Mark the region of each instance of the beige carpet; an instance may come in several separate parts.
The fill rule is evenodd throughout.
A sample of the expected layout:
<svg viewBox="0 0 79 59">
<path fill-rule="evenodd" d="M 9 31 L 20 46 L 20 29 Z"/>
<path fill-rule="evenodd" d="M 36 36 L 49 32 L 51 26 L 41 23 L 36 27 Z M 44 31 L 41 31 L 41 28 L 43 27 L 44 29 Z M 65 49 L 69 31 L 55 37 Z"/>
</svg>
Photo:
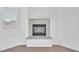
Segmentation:
<svg viewBox="0 0 79 59">
<path fill-rule="evenodd" d="M 9 49 L 7 49 L 3 51 L 0 52 L 78 52 L 76 51 L 62 46 L 56 45 L 55 45 L 52 47 L 27 47 L 24 45 L 20 45 Z"/>
</svg>

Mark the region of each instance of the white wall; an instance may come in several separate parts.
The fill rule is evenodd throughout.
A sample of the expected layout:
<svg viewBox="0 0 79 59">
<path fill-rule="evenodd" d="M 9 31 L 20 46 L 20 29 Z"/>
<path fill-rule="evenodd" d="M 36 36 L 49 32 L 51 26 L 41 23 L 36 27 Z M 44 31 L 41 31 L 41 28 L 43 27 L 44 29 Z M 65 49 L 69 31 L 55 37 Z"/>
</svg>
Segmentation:
<svg viewBox="0 0 79 59">
<path fill-rule="evenodd" d="M 14 8 L 14 9 L 17 9 L 17 13 L 16 16 L 17 16 L 17 21 L 16 21 L 17 23 L 16 23 L 16 30 L 6 31 L 6 30 L 2 30 L 2 27 L 3 25 L 2 25 L 2 14 L 3 14 L 3 8 L 0 8 L 0 25 L 1 27 L 0 27 L 0 50 L 4 50 L 4 49 L 10 48 L 16 46 L 17 45 L 25 44 L 25 37 L 23 35 L 25 35 L 26 31 L 29 32 L 26 30 L 26 25 L 28 24 L 26 22 L 25 20 L 26 20 L 26 16 L 27 16 L 27 10 L 26 10 L 27 8 L 26 9 L 25 8 Z M 24 11 L 25 9 L 26 11 Z M 26 15 L 25 15 L 26 14 Z M 26 31 L 25 31 L 26 30 Z"/>
<path fill-rule="evenodd" d="M 79 45 L 78 47 L 79 43 L 79 8 L 57 8 L 58 13 L 57 14 L 58 18 L 57 16 L 56 30 L 56 39 L 60 41 L 59 42 L 61 43 L 61 45 L 74 49 L 79 51 Z"/>
<path fill-rule="evenodd" d="M 32 16 L 37 17 L 45 17 L 56 16 L 56 8 L 46 7 L 29 7 L 28 10 L 28 16 L 30 17 L 34 17 Z"/>
<path fill-rule="evenodd" d="M 18 15 L 19 15 L 19 17 L 20 25 L 19 23 L 20 29 L 19 27 L 20 33 L 21 35 L 23 39 L 22 38 L 22 43 L 25 44 L 26 44 L 26 37 L 30 36 L 29 35 L 28 26 L 29 25 L 28 22 L 28 8 L 25 7 L 21 8 L 23 7 L 19 8 L 20 11 Z"/>
</svg>

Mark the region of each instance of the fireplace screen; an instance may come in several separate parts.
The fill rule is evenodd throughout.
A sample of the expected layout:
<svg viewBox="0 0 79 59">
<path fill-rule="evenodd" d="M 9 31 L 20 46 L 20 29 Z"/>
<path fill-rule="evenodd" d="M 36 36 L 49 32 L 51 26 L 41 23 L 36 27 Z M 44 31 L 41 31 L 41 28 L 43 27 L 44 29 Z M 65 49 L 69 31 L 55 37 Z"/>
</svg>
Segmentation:
<svg viewBox="0 0 79 59">
<path fill-rule="evenodd" d="M 33 36 L 46 36 L 46 24 L 33 24 Z"/>
</svg>

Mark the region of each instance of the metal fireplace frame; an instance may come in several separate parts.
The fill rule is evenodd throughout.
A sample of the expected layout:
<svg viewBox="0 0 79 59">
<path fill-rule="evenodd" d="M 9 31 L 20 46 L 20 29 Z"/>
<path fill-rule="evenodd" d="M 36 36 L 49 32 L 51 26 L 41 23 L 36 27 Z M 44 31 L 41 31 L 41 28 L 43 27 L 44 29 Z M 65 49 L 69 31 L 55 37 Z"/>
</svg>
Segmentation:
<svg viewBox="0 0 79 59">
<path fill-rule="evenodd" d="M 32 27 L 32 35 L 35 36 L 46 36 L 46 24 L 33 24 Z M 44 27 L 45 28 L 44 33 L 40 33 L 42 32 L 38 33 L 35 33 L 34 31 L 34 27 Z"/>
</svg>

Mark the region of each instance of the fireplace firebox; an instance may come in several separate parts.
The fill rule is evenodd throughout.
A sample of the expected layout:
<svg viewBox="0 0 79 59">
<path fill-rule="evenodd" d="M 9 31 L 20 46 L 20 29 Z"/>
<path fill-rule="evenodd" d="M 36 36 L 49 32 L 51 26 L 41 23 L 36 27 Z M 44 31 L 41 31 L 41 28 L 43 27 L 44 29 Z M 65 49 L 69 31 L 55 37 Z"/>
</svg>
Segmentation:
<svg viewBox="0 0 79 59">
<path fill-rule="evenodd" d="M 35 36 L 46 36 L 46 24 L 33 24 L 32 29 L 33 27 L 32 31 L 33 31 L 32 35 Z"/>
</svg>

